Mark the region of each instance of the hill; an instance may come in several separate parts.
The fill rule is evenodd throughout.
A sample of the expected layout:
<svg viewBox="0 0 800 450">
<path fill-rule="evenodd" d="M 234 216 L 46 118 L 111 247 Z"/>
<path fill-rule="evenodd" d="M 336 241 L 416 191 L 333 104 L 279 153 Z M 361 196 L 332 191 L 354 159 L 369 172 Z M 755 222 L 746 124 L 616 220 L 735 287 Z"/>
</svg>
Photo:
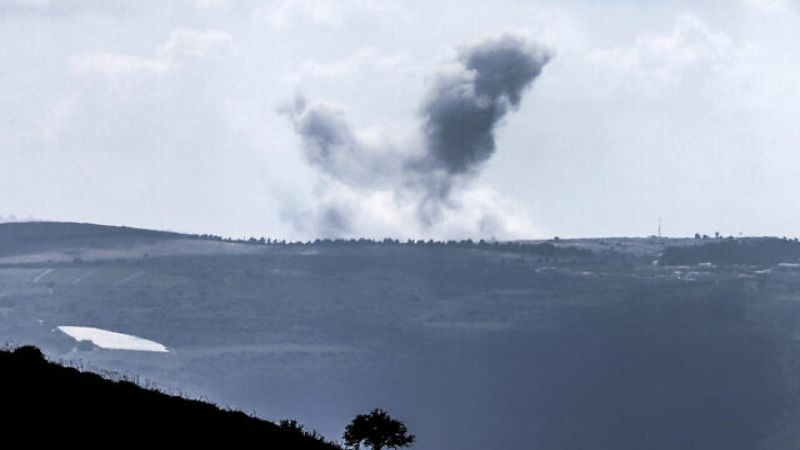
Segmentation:
<svg viewBox="0 0 800 450">
<path fill-rule="evenodd" d="M 164 239 L 159 236 L 44 240 L 37 251 L 0 258 L 0 334 L 5 342 L 34 344 L 54 360 L 81 361 L 85 366 L 154 380 L 162 386 L 266 417 L 291 417 L 310 424 L 326 437 L 338 437 L 348 419 L 378 406 L 400 416 L 419 439 L 419 448 L 473 450 L 500 448 L 533 448 L 545 450 L 674 450 L 795 450 L 800 439 L 800 293 L 800 262 L 793 262 L 794 244 L 756 238 L 718 239 L 628 238 L 616 237 L 519 242 L 326 240 L 298 243 L 259 239 L 252 244 L 181 235 Z M 168 351 L 136 351 L 64 332 L 78 328 L 121 334 L 163 345 Z M 753 263 L 718 264 L 706 254 L 728 242 Z M 674 251 L 685 251 L 686 260 L 670 260 Z"/>
<path fill-rule="evenodd" d="M 51 251 L 73 247 L 93 246 L 102 247 L 111 245 L 118 246 L 127 244 L 158 241 L 168 239 L 188 238 L 189 236 L 176 233 L 117 226 L 110 226 L 80 223 L 58 222 L 15 222 L 13 223 L 0 223 L 0 256 L 29 253 L 46 250 Z"/>
<path fill-rule="evenodd" d="M 252 247 L 244 244 L 244 241 L 224 241 L 218 236 L 188 234 L 127 227 L 65 222 L 17 222 L 0 224 L 0 264 L 23 264 L 81 262 L 97 260 L 132 259 L 168 255 L 249 253 L 253 251 Z"/>
<path fill-rule="evenodd" d="M 37 347 L 25 346 L 12 351 L 0 351 L 0 390 L 2 398 L 3 438 L 6 442 L 26 442 L 29 446 L 40 440 L 86 444 L 134 444 L 147 448 L 156 448 L 164 445 L 213 444 L 232 446 L 283 449 L 338 450 L 337 446 L 320 441 L 296 430 L 283 428 L 273 423 L 235 411 L 224 410 L 212 404 L 170 395 L 141 387 L 129 381 L 113 381 L 92 373 L 84 372 L 47 361 Z"/>
<path fill-rule="evenodd" d="M 133 237 L 156 238 L 174 238 L 188 235 L 173 232 L 144 229 L 121 226 L 113 226 L 85 223 L 63 222 L 12 222 L 8 223 L 0 223 L 0 242 L 4 243 L 17 242 L 72 240 L 90 238 L 118 238 Z"/>
<path fill-rule="evenodd" d="M 794 240 L 775 238 L 749 238 L 745 239 L 731 239 L 717 240 L 700 245 L 688 246 L 668 246 L 663 252 L 660 262 L 669 265 L 690 265 L 704 263 L 710 263 L 720 265 L 764 265 L 784 263 L 794 263 L 800 260 L 800 243 Z"/>
</svg>

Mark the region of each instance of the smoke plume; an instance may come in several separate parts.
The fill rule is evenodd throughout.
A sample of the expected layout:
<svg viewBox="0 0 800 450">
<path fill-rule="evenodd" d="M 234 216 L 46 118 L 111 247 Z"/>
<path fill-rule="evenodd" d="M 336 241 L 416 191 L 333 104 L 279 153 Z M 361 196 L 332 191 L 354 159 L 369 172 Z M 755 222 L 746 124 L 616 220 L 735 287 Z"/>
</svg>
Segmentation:
<svg viewBox="0 0 800 450">
<path fill-rule="evenodd" d="M 374 235 L 377 229 L 387 234 L 448 237 L 507 236 L 530 233 L 531 229 L 526 220 L 513 212 L 515 208 L 491 190 L 470 188 L 471 181 L 495 151 L 495 134 L 497 126 L 506 114 L 517 109 L 524 94 L 549 60 L 547 52 L 517 36 L 503 35 L 460 48 L 454 59 L 441 67 L 436 73 L 420 108 L 420 127 L 414 130 L 359 131 L 350 126 L 343 107 L 322 102 L 310 102 L 300 96 L 282 111 L 292 120 L 296 132 L 302 140 L 302 151 L 307 162 L 319 170 L 320 182 L 314 191 L 319 202 L 313 211 L 287 210 L 284 215 L 302 232 L 325 236 Z"/>
<path fill-rule="evenodd" d="M 451 174 L 462 174 L 474 170 L 491 156 L 495 150 L 494 128 L 509 110 L 518 108 L 523 93 L 540 73 L 548 58 L 547 54 L 514 36 L 506 35 L 499 38 L 487 40 L 461 50 L 455 64 L 446 67 L 439 72 L 422 108 L 423 114 L 423 131 L 430 159 Z"/>
</svg>

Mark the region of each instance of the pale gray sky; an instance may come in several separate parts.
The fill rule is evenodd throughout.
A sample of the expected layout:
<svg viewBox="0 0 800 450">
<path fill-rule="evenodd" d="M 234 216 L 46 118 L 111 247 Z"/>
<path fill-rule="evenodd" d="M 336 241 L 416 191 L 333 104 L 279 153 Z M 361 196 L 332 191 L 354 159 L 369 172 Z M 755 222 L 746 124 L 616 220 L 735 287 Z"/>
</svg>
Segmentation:
<svg viewBox="0 0 800 450">
<path fill-rule="evenodd" d="M 333 203 L 353 213 L 345 235 L 416 237 L 522 237 L 638 235 L 654 234 L 659 216 L 668 235 L 704 233 L 796 235 L 800 225 L 800 125 L 800 4 L 795 0 L 668 1 L 425 1 L 307 0 L 266 2 L 225 0 L 145 1 L 0 0 L 0 214 L 241 236 L 254 235 L 306 238 L 332 233 L 314 221 Z M 285 108 L 299 95 L 343 117 L 361 148 L 413 153 L 419 144 L 420 110 L 436 81 L 451 68 L 462 49 L 504 33 L 517 35 L 552 57 L 514 111 L 503 116 L 496 130 L 496 150 L 475 175 L 458 183 L 443 215 L 432 225 L 419 220 L 405 186 L 410 182 L 343 184 L 319 171 L 304 157 L 303 142 Z"/>
</svg>

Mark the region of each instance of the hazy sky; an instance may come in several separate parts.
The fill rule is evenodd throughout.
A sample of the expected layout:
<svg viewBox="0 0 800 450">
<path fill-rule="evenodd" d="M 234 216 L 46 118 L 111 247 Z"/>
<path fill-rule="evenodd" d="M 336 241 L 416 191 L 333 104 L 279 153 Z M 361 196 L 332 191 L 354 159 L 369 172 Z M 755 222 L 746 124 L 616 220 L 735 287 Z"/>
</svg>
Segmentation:
<svg viewBox="0 0 800 450">
<path fill-rule="evenodd" d="M 410 237 L 522 237 L 636 235 L 654 234 L 660 216 L 665 234 L 721 233 L 796 235 L 800 225 L 800 3 L 794 0 L 661 1 L 428 1 L 306 0 L 265 2 L 224 0 L 146 1 L 0 0 L 0 215 L 115 224 L 237 236 L 262 235 L 297 239 L 331 234 Z M 511 35 L 542 72 L 529 72 L 517 107 L 507 98 L 486 125 L 496 140 L 474 171 L 449 180 L 433 215 L 421 214 L 433 194 L 419 187 L 439 175 L 432 170 L 406 170 L 431 142 L 430 112 L 453 81 L 477 84 L 470 54 L 501 41 Z M 309 120 L 322 118 L 349 157 L 336 163 L 348 172 L 333 172 L 309 156 Z M 387 153 L 395 165 L 369 165 Z M 486 105 L 479 95 L 472 105 Z"/>
</svg>

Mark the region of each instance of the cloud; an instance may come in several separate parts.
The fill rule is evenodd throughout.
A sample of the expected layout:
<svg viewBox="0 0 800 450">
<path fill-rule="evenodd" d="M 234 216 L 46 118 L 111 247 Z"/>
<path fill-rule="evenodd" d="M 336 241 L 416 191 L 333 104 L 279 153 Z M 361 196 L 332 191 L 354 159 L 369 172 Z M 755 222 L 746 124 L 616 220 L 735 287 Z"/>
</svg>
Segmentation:
<svg viewBox="0 0 800 450">
<path fill-rule="evenodd" d="M 128 75 L 160 75 L 180 67 L 184 62 L 205 57 L 216 52 L 227 50 L 231 47 L 233 40 L 231 36 L 225 32 L 213 30 L 209 31 L 200 31 L 177 29 L 171 33 L 170 37 L 158 47 L 151 57 L 145 57 L 113 53 L 96 53 L 76 56 L 72 61 L 73 71 L 80 75 L 123 76 Z"/>
<path fill-rule="evenodd" d="M 437 71 L 420 108 L 420 127 L 412 130 L 357 129 L 350 124 L 344 107 L 324 102 L 311 102 L 300 96 L 280 110 L 292 120 L 295 131 L 301 138 L 303 156 L 310 165 L 318 170 L 320 182 L 314 192 L 319 203 L 313 211 L 289 210 L 284 216 L 303 232 L 327 236 L 370 234 L 379 229 L 407 235 L 411 233 L 442 236 L 521 235 L 533 232 L 529 222 L 491 190 L 471 188 L 471 182 L 494 152 L 496 128 L 507 113 L 519 107 L 522 97 L 550 58 L 546 51 L 514 35 L 503 35 L 485 39 L 459 49 L 454 57 Z"/>
<path fill-rule="evenodd" d="M 157 0 L 1 0 L 0 5 L 0 15 L 12 15 L 54 17 L 62 17 L 66 18 L 84 14 L 99 14 L 109 16 L 116 16 L 129 18 L 133 15 L 155 13 L 160 15 L 173 14 L 183 17 L 194 12 L 207 12 L 211 13 L 226 9 L 231 3 L 245 4 L 246 2 L 235 0 L 175 0 L 168 2 Z"/>
<path fill-rule="evenodd" d="M 379 2 L 368 0 L 283 0 L 274 7 L 270 5 L 268 9 L 268 21 L 273 28 L 279 30 L 291 30 L 304 22 L 333 27 L 343 27 L 353 12 L 366 11 L 384 14 L 396 14 L 400 8 L 400 3 L 393 0 L 386 0 Z"/>
<path fill-rule="evenodd" d="M 92 75 L 115 76 L 131 74 L 136 74 L 159 75 L 167 71 L 169 67 L 167 63 L 159 60 L 127 55 L 112 53 L 96 53 L 92 54 L 76 56 L 72 61 L 73 71 L 79 75 Z"/>
<path fill-rule="evenodd" d="M 790 10 L 791 6 L 788 0 L 740 0 L 744 5 L 758 11 L 770 13 L 783 13 Z"/>
<path fill-rule="evenodd" d="M 57 99 L 48 109 L 44 117 L 44 123 L 41 130 L 41 134 L 44 139 L 51 142 L 55 141 L 67 126 L 75 112 L 77 108 L 77 95 L 71 94 Z"/>
<path fill-rule="evenodd" d="M 125 1 L 101 0 L 3 0 L 0 4 L 0 15 L 11 14 L 34 15 L 46 15 L 55 16 L 86 12 L 119 13 L 130 12 L 137 2 Z"/>
<path fill-rule="evenodd" d="M 298 0 L 285 0 L 271 13 L 269 18 L 271 25 L 275 28 L 283 29 L 288 28 L 297 17 L 310 18 L 313 22 L 333 25 L 341 25 L 342 19 L 340 8 L 337 3 L 329 0 L 316 1 Z"/>
<path fill-rule="evenodd" d="M 289 82 L 298 82 L 308 78 L 330 78 L 351 76 L 366 69 L 378 72 L 393 72 L 410 71 L 413 67 L 412 61 L 406 54 L 386 54 L 373 47 L 364 47 L 357 50 L 344 59 L 330 63 L 320 63 L 312 59 L 307 59 L 300 64 L 298 68 L 283 76 L 282 79 Z"/>
<path fill-rule="evenodd" d="M 669 33 L 663 34 L 650 33 L 639 36 L 631 46 L 595 50 L 587 54 L 587 61 L 594 66 L 593 70 L 597 75 L 606 77 L 602 84 L 626 89 L 645 90 L 664 92 L 664 87 L 679 85 L 696 73 L 714 71 L 723 74 L 731 72 L 731 67 L 746 66 L 756 50 L 752 45 L 736 41 L 727 34 L 713 30 L 703 21 L 695 15 L 685 14 L 677 19 L 673 28 Z"/>
</svg>

